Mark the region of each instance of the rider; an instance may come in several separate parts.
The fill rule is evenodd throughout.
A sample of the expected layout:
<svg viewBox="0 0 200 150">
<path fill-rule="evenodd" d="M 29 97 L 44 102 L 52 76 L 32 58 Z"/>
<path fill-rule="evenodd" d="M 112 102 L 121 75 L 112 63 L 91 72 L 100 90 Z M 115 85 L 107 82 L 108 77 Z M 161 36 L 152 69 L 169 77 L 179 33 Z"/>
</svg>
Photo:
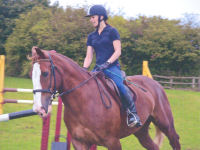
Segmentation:
<svg viewBox="0 0 200 150">
<path fill-rule="evenodd" d="M 127 114 L 127 123 L 129 127 L 133 127 L 134 126 L 138 127 L 142 125 L 140 121 L 140 119 L 137 113 L 134 102 L 133 97 L 131 96 L 129 88 L 125 85 L 123 83 L 123 77 L 122 77 L 119 63 L 118 59 L 121 54 L 121 47 L 120 36 L 118 32 L 115 28 L 112 27 L 106 22 L 108 18 L 107 13 L 104 7 L 100 5 L 95 5 L 90 8 L 89 13 L 86 17 L 90 17 L 90 21 L 92 24 L 96 29 L 96 30 L 88 35 L 87 44 L 87 51 L 83 67 L 86 69 L 88 69 L 92 62 L 93 56 L 93 51 L 95 51 L 96 55 L 96 65 L 94 69 L 94 70 L 99 71 L 103 71 L 105 75 L 113 80 L 116 84 L 118 88 L 123 99 L 122 102 L 123 106 L 126 108 Z"/>
</svg>

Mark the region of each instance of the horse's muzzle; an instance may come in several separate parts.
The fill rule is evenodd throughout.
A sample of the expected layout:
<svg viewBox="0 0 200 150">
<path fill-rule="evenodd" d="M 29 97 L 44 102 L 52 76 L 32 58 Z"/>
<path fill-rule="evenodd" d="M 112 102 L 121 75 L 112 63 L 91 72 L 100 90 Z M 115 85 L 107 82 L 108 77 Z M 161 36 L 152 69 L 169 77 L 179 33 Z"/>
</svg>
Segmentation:
<svg viewBox="0 0 200 150">
<path fill-rule="evenodd" d="M 42 106 L 38 111 L 37 109 L 38 116 L 39 114 L 41 118 L 42 117 L 43 119 L 43 117 L 47 117 L 48 114 L 51 113 L 52 109 L 52 105 L 48 105 L 47 107 Z"/>
<path fill-rule="evenodd" d="M 51 98 L 48 96 L 44 96 L 41 102 L 42 105 L 36 109 L 36 111 L 38 114 L 39 115 L 42 117 L 47 117 L 48 114 L 52 111 Z"/>
</svg>

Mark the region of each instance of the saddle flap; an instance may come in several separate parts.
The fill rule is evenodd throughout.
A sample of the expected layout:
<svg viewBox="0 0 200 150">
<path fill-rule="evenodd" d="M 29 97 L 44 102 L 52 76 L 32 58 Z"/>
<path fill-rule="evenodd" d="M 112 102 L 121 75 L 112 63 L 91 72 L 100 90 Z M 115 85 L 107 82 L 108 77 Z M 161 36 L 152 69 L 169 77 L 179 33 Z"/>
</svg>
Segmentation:
<svg viewBox="0 0 200 150">
<path fill-rule="evenodd" d="M 110 90 L 111 88 L 120 98 L 120 93 L 118 88 L 114 81 L 112 79 L 108 78 L 106 78 L 106 83 L 108 87 L 109 85 Z"/>
<path fill-rule="evenodd" d="M 132 84 L 127 81 L 129 81 L 127 76 L 124 81 L 124 84 L 129 88 L 131 92 L 131 95 L 133 98 L 135 102 L 137 100 L 137 96 L 136 95 L 135 90 Z"/>
<path fill-rule="evenodd" d="M 123 98 L 121 96 L 118 88 L 114 81 L 111 79 L 106 77 L 103 73 L 99 73 L 97 76 L 98 79 L 101 80 L 104 85 L 104 86 L 114 98 L 121 108 L 122 104 L 122 102 L 123 101 L 119 100 Z M 130 83 L 129 84 L 125 79 L 124 81 L 124 84 L 130 89 L 130 93 L 134 100 L 136 100 L 136 93 L 135 95 L 134 89 Z M 125 73 L 123 77 L 124 77 L 124 80 L 125 78 L 126 78 Z"/>
<path fill-rule="evenodd" d="M 109 78 L 106 78 L 106 83 L 109 88 L 112 89 L 113 92 L 116 93 L 117 96 L 121 99 L 122 98 L 120 94 L 119 90 L 117 86 L 113 80 Z M 124 79 L 124 84 L 130 89 L 130 93 L 134 100 L 136 101 L 136 97 L 137 99 L 136 94 L 134 90 L 134 89 L 130 83 L 125 80 Z"/>
</svg>

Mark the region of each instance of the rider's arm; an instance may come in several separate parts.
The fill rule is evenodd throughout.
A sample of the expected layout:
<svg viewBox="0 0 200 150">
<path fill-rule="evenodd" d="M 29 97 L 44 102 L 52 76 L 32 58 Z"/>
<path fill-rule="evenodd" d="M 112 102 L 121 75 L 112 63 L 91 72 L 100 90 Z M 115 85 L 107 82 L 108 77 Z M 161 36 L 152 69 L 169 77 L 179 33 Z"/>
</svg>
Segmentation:
<svg viewBox="0 0 200 150">
<path fill-rule="evenodd" d="M 114 40 L 113 43 L 114 48 L 114 52 L 112 56 L 107 60 L 107 62 L 112 63 L 118 59 L 121 54 L 121 41 L 119 40 Z"/>
<path fill-rule="evenodd" d="M 93 47 L 91 46 L 87 46 L 87 51 L 86 56 L 84 62 L 83 67 L 88 68 L 89 68 L 90 64 L 91 65 L 93 58 Z"/>
</svg>

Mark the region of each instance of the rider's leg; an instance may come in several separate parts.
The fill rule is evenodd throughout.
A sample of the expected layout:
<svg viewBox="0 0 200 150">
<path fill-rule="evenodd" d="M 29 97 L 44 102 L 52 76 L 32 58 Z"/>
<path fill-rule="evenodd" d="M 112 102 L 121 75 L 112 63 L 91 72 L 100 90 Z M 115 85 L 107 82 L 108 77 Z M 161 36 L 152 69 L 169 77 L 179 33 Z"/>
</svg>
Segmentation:
<svg viewBox="0 0 200 150">
<path fill-rule="evenodd" d="M 123 79 L 121 73 L 120 67 L 116 66 L 113 66 L 106 70 L 104 70 L 105 75 L 113 80 L 116 84 L 120 92 L 122 99 L 122 103 L 126 109 L 127 113 L 127 122 L 128 126 L 133 127 L 135 124 L 137 128 L 138 127 L 141 126 L 141 123 L 135 107 L 134 100 L 132 96 L 131 95 L 129 88 L 125 85 L 124 86 Z"/>
<path fill-rule="evenodd" d="M 126 85 L 125 86 L 124 84 L 120 86 L 124 86 L 119 88 L 124 89 L 120 92 L 122 96 L 122 97 L 125 101 L 127 114 L 128 119 L 127 122 L 128 126 L 133 127 L 135 124 L 137 128 L 138 127 L 142 125 L 139 117 L 137 113 L 136 108 L 135 106 L 133 97 L 130 92 L 131 92 Z M 122 93 L 123 92 L 125 93 Z"/>
</svg>

